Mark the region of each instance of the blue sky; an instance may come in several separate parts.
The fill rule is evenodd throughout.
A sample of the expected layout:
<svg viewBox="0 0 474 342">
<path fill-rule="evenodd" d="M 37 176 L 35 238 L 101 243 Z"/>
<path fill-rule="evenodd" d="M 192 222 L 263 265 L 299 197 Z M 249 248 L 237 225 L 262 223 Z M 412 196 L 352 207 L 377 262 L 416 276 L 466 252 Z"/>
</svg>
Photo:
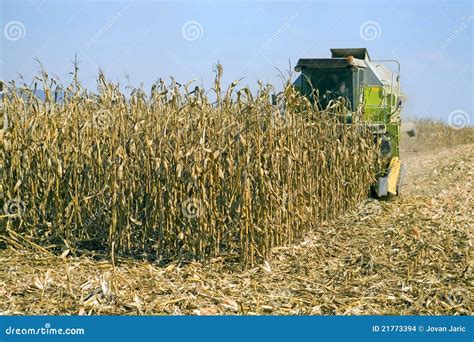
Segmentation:
<svg viewBox="0 0 474 342">
<path fill-rule="evenodd" d="M 49 72 L 60 78 L 63 83 L 69 82 L 68 72 L 72 71 L 72 61 L 77 51 L 80 62 L 80 76 L 85 86 L 95 90 L 95 81 L 99 67 L 104 70 L 109 79 L 127 85 L 148 87 L 160 77 L 167 78 L 171 75 L 184 84 L 193 79 L 209 89 L 213 80 L 213 66 L 218 60 L 224 65 L 224 83 L 245 77 L 242 83 L 255 88 L 258 79 L 280 85 L 277 68 L 284 71 L 289 70 L 289 60 L 294 67 L 299 57 L 329 57 L 329 47 L 367 47 L 372 59 L 398 59 L 401 64 L 401 82 L 407 97 L 405 115 L 446 119 L 451 112 L 461 110 L 467 112 L 473 124 L 473 34 L 474 14 L 472 1 L 332 1 L 170 1 L 106 1 L 0 0 L 0 20 L 2 32 L 0 50 L 0 79 L 7 80 L 18 79 L 18 72 L 29 82 L 40 68 L 33 58 L 38 57 Z"/>
</svg>

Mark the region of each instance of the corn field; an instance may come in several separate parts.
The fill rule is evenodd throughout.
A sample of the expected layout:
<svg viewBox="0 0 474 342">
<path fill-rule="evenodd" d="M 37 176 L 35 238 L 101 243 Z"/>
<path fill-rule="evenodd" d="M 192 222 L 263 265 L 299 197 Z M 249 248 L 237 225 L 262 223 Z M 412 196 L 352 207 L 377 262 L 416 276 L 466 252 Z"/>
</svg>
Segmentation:
<svg viewBox="0 0 474 342">
<path fill-rule="evenodd" d="M 4 85 L 1 167 L 3 213 L 0 220 L 0 234 L 19 234 L 43 246 L 56 245 L 71 248 L 90 248 L 116 255 L 151 253 L 166 259 L 194 259 L 206 261 L 217 256 L 236 255 L 244 264 L 251 265 L 266 257 L 272 247 L 290 244 L 323 221 L 332 219 L 351 209 L 366 196 L 373 177 L 377 153 L 370 132 L 361 126 L 340 124 L 337 114 L 343 111 L 343 104 L 335 103 L 327 109 L 316 108 L 288 83 L 278 97 L 280 105 L 272 105 L 271 96 L 275 91 L 271 85 L 260 84 L 255 94 L 234 82 L 226 89 L 221 89 L 222 68 L 218 65 L 214 88 L 209 92 L 188 85 L 181 87 L 175 82 L 158 81 L 148 93 L 138 87 L 127 97 L 101 73 L 98 78 L 98 90 L 94 94 L 82 87 L 74 73 L 72 83 L 66 87 L 56 84 L 44 70 L 38 78 L 46 99 L 36 97 L 34 88 L 18 86 L 13 82 Z"/>
<path fill-rule="evenodd" d="M 403 143 L 402 148 L 407 151 L 431 151 L 442 148 L 474 143 L 474 131 L 473 127 L 453 127 L 442 122 L 438 122 L 431 119 L 414 119 L 412 122 L 416 128 L 418 133 L 416 137 L 402 140 Z"/>
</svg>

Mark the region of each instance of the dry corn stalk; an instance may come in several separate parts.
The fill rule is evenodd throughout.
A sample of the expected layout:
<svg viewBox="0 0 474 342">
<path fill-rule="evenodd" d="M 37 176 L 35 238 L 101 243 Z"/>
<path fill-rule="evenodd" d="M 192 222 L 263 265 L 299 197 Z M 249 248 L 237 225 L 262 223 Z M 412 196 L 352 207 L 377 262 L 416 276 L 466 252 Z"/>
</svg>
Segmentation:
<svg viewBox="0 0 474 342">
<path fill-rule="evenodd" d="M 245 264 L 253 264 L 256 258 L 265 258 L 272 247 L 291 243 L 309 229 L 348 210 L 365 197 L 373 178 L 376 154 L 370 133 L 361 126 L 340 124 L 337 118 L 343 109 L 336 104 L 326 111 L 315 108 L 288 84 L 279 98 L 283 106 L 272 106 L 270 99 L 273 88 L 261 84 L 256 96 L 246 87 L 235 92 L 236 81 L 223 93 L 220 89 L 221 66 L 216 79 L 217 102 L 213 104 L 201 89 L 188 93 L 189 83 L 183 92 L 174 80 L 170 86 L 159 80 L 148 95 L 141 89 L 134 89 L 128 99 L 100 73 L 98 81 L 98 95 L 83 90 L 75 75 L 73 84 L 65 88 L 48 83 L 48 75 L 43 70 L 42 77 L 46 100 L 37 99 L 32 89 L 18 87 L 11 81 L 4 94 L 4 111 L 9 119 L 9 127 L 2 135 L 4 209 L 16 204 L 17 214 L 2 216 L 1 225 L 44 242 L 66 243 L 71 246 L 129 253 L 153 252 L 164 258 L 183 258 L 208 259 L 222 254 L 237 253 Z"/>
</svg>

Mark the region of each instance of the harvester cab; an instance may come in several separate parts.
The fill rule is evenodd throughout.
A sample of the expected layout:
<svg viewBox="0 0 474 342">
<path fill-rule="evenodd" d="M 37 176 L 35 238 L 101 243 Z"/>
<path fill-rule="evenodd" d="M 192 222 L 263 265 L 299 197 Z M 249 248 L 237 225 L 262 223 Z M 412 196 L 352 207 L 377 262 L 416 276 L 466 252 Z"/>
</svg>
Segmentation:
<svg viewBox="0 0 474 342">
<path fill-rule="evenodd" d="M 342 120 L 348 124 L 360 123 L 368 127 L 372 130 L 374 137 L 380 144 L 380 151 L 384 165 L 376 176 L 377 180 L 373 187 L 376 196 L 382 197 L 399 194 L 406 170 L 405 166 L 400 162 L 400 130 L 401 120 L 400 115 L 404 100 L 400 87 L 400 63 L 395 60 L 383 60 L 375 61 L 370 59 L 367 49 L 363 48 L 340 48 L 330 49 L 332 58 L 300 59 L 294 70 L 301 73 L 294 83 L 295 88 L 320 108 L 324 109 L 336 100 L 342 101 L 347 109 Z"/>
</svg>

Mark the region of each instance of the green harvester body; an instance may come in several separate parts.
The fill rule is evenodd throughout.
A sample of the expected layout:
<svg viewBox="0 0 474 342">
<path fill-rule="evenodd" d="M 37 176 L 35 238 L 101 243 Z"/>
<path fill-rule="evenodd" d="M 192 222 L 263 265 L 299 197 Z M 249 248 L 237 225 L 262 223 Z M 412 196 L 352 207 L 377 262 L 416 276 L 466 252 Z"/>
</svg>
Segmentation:
<svg viewBox="0 0 474 342">
<path fill-rule="evenodd" d="M 404 101 L 400 86 L 400 64 L 395 60 L 386 60 L 374 61 L 370 59 L 367 49 L 363 48 L 340 48 L 331 50 L 331 58 L 304 58 L 299 60 L 295 68 L 300 74 L 294 83 L 294 87 L 302 94 L 307 97 L 320 108 L 325 108 L 334 100 L 344 98 L 347 104 L 347 114 L 343 121 L 351 124 L 358 120 L 373 131 L 374 139 L 380 139 L 382 156 L 386 162 L 386 167 L 377 176 L 377 183 L 374 187 L 377 196 L 382 197 L 389 193 L 398 194 L 406 169 L 399 160 L 400 156 L 400 141 L 401 111 Z M 396 179 L 396 191 L 388 184 Z"/>
</svg>

